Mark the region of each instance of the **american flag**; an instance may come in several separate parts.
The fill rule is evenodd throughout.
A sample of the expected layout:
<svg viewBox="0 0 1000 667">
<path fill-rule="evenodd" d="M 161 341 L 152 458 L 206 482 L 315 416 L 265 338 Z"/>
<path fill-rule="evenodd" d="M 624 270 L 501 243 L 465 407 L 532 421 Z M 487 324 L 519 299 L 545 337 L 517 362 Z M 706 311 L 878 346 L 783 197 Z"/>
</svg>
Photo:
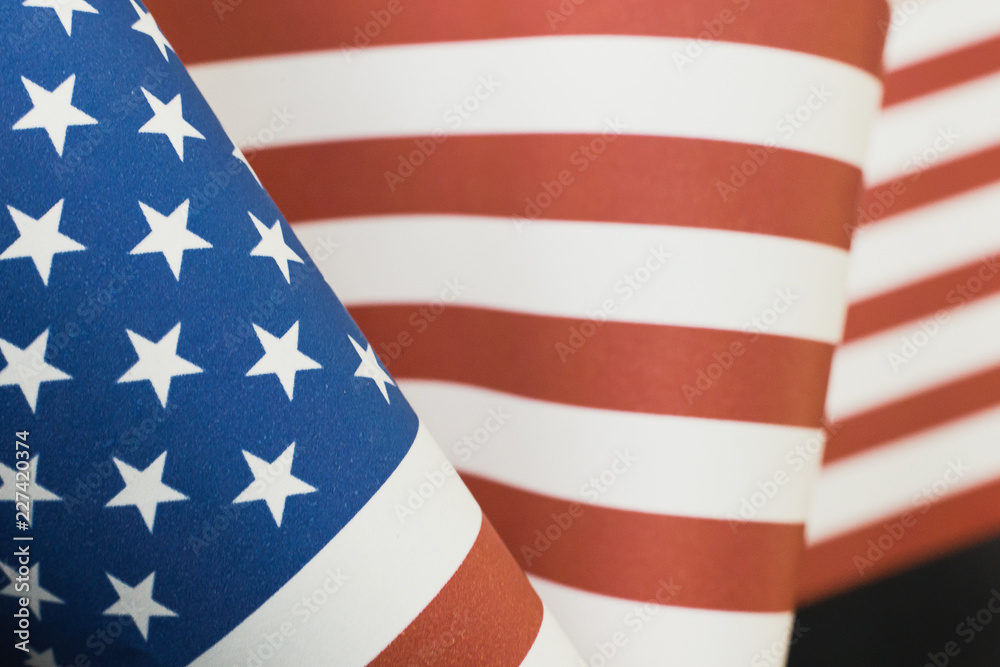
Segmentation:
<svg viewBox="0 0 1000 667">
<path fill-rule="evenodd" d="M 576 665 L 576 654 L 368 343 L 295 235 L 215 117 L 146 8 L 132 0 L 28 0 L 2 4 L 0 64 L 0 278 L 3 306 L 0 322 L 1 501 L 6 508 L 0 601 L 4 625 L 3 664 L 56 665 L 422 665 L 427 664 Z M 389 256 L 378 261 L 378 271 L 392 271 Z"/>
<path fill-rule="evenodd" d="M 996 586 L 1000 528 L 1000 396 L 998 331 L 1000 167 L 1000 4 L 986 0 L 894 0 L 882 30 L 888 34 L 884 58 L 885 97 L 864 169 L 866 192 L 855 208 L 848 288 L 850 305 L 844 338 L 835 355 L 826 414 L 841 426 L 831 438 L 809 518 L 808 543 L 798 588 L 801 603 L 811 605 L 802 618 L 816 632 L 790 664 L 812 665 L 817 659 L 852 665 L 864 660 L 879 664 L 995 664 L 1000 647 L 996 632 L 975 630 L 999 606 L 991 599 Z M 949 641 L 960 647 L 960 654 L 940 656 Z"/>
<path fill-rule="evenodd" d="M 828 443 L 826 475 L 817 490 L 811 532 L 812 547 L 802 593 L 807 600 L 852 585 L 855 580 L 895 571 L 980 535 L 995 534 L 1000 522 L 995 496 L 1000 473 L 997 366 L 1000 350 L 996 337 L 1000 236 L 997 220 L 1000 170 L 1000 5 L 966 2 L 894 7 L 886 54 L 886 102 L 873 133 L 872 150 L 865 169 L 867 191 L 857 207 L 849 282 L 850 307 L 844 341 L 835 355 L 827 412 L 843 429 Z M 886 522 L 895 522 L 916 509 L 920 520 L 913 528 L 921 537 L 905 540 L 859 572 L 847 552 L 865 553 L 868 539 L 878 540 Z M 850 491 L 872 484 L 876 487 L 861 496 Z M 891 475 L 892 469 L 909 471 L 907 475 Z"/>
<path fill-rule="evenodd" d="M 283 0 L 214 4 L 188 0 L 155 3 L 180 55 L 306 244 L 338 258 L 320 266 L 445 449 L 505 541 L 589 664 L 778 665 L 801 630 L 792 628 L 808 498 L 822 459 L 824 398 L 830 361 L 843 328 L 849 235 L 870 128 L 880 105 L 884 1 L 718 0 L 525 2 L 412 0 Z"/>
<path fill-rule="evenodd" d="M 426 421 L 401 440 L 411 453 L 433 432 L 588 665 L 729 664 L 791 664 L 994 664 L 996 649 L 980 627 L 995 590 L 998 517 L 996 289 L 999 6 L 992 0 L 859 0 L 837 3 L 779 0 L 577 0 L 547 3 L 419 0 L 149 1 L 171 43 L 137 3 L 118 3 L 152 54 L 101 116 L 82 84 L 94 78 L 76 65 L 47 79 L 12 70 L 4 101 L 5 136 L 44 135 L 48 111 L 30 115 L 36 99 L 72 102 L 44 145 L 56 188 L 43 179 L 4 196 L 10 218 L 0 232 L 0 266 L 28 267 L 45 297 L 65 287 L 58 274 L 101 246 L 69 223 L 82 210 L 66 184 L 98 162 L 108 183 L 106 119 L 134 118 L 130 142 L 158 136 L 163 152 L 198 172 L 180 191 L 125 197 L 136 232 L 119 247 L 134 262 L 154 259 L 174 289 L 224 244 L 210 235 L 208 216 L 248 188 L 266 201 L 247 167 L 252 164 L 304 242 L 298 245 L 272 205 L 237 204 L 244 261 L 263 261 L 291 294 L 320 273 L 346 302 L 373 345 L 350 324 L 342 325 L 343 375 L 395 410 L 402 400 L 388 369 Z M 306 381 L 332 369 L 293 303 L 263 289 L 223 331 L 207 332 L 203 313 L 119 323 L 118 360 L 96 400 L 115 403 L 108 390 L 145 388 L 147 404 L 100 442 L 107 456 L 57 482 L 36 433 L 67 425 L 49 418 L 46 399 L 85 377 L 62 363 L 131 289 L 153 290 L 137 267 L 105 266 L 71 313 L 0 338 L 2 356 L 31 360 L 31 376 L 0 369 L 0 396 L 42 425 L 13 438 L 0 498 L 17 501 L 18 466 L 42 473 L 29 485 L 39 513 L 29 533 L 42 534 L 45 511 L 128 513 L 147 540 L 201 497 L 173 468 L 185 455 L 170 425 L 183 388 L 214 369 L 196 341 L 214 341 L 241 382 L 270 380 L 279 405 L 302 405 Z M 413 581 L 380 580 L 394 562 L 366 562 L 383 598 L 398 598 L 410 624 L 360 616 L 349 598 L 334 619 L 285 636 L 275 604 L 261 607 L 215 648 L 240 664 L 306 664 L 299 641 L 347 644 L 385 664 L 570 664 L 572 653 L 463 490 L 440 521 L 444 541 L 412 528 L 427 556 L 451 562 L 408 600 Z M 264 519 L 250 534 L 293 527 L 293 512 L 329 492 L 302 461 L 309 440 L 245 427 L 261 450 L 235 444 L 230 492 L 161 557 L 172 563 L 216 544 L 256 507 Z M 52 44 L 75 45 L 88 23 L 112 15 L 109 1 L 29 0 L 12 12 L 5 44 L 17 58 L 44 44 L 35 67 L 59 64 Z M 159 593 L 169 566 L 143 571 L 101 571 L 101 618 L 146 639 L 190 612 Z M 417 524 L 451 477 L 451 465 L 435 452 L 388 505 L 397 525 Z M 33 647 L 30 663 L 67 664 L 81 655 L 97 664 L 144 664 L 110 651 L 123 637 L 95 624 L 80 650 Z M 215 164 L 194 152 L 222 134 L 158 68 L 176 69 L 175 45 L 242 154 L 223 137 Z M 32 559 L 28 577 L 44 583 L 24 613 L 42 629 L 71 603 Z M 486 636 L 473 620 L 508 590 L 527 613 Z M 323 599 L 343 600 L 352 576 L 337 565 L 309 584 Z M 165 343 L 179 360 L 167 380 L 150 377 L 141 355 Z M 269 347 L 293 340 L 299 365 L 290 376 L 265 362 Z M 0 561 L 9 582 L 0 597 L 17 609 L 17 555 Z M 280 510 L 256 478 L 282 472 Z M 20 166 L 29 150 L 11 148 L 1 164 Z M 372 483 L 370 509 L 395 474 Z M 507 574 L 495 580 L 474 565 L 487 561 Z M 32 312 L 27 297 L 16 296 L 10 313 Z M 181 234 L 167 249 L 154 226 Z M 329 664 L 354 664 L 349 654 L 333 649 Z M 47 194 L 29 204 L 18 191 Z M 795 605 L 810 605 L 793 625 Z"/>
</svg>

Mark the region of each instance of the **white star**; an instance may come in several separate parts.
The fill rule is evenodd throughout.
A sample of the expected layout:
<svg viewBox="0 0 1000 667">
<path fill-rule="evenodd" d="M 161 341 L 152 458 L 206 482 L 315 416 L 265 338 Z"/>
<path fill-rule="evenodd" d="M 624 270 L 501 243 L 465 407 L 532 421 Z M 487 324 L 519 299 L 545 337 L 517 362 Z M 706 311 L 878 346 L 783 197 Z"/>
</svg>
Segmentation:
<svg viewBox="0 0 1000 667">
<path fill-rule="evenodd" d="M 152 572 L 140 583 L 133 588 L 106 572 L 106 574 L 120 599 L 102 613 L 106 615 L 130 616 L 135 623 L 144 639 L 148 639 L 149 621 L 151 617 L 177 617 L 176 613 L 152 599 L 152 594 L 155 572 Z"/>
<path fill-rule="evenodd" d="M 35 413 L 40 384 L 48 382 L 73 379 L 67 374 L 44 361 L 49 330 L 45 329 L 30 345 L 23 349 L 4 339 L 0 339 L 0 352 L 8 364 L 0 372 L 0 386 L 18 385 L 34 414 Z"/>
<path fill-rule="evenodd" d="M 180 94 L 175 95 L 170 102 L 165 104 L 145 89 L 141 89 L 155 115 L 139 129 L 139 133 L 158 133 L 166 136 L 182 161 L 184 157 L 184 138 L 188 137 L 200 139 L 206 138 L 183 118 L 182 111 L 182 100 Z"/>
<path fill-rule="evenodd" d="M 67 35 L 71 35 L 72 23 L 72 12 L 77 11 L 98 14 L 97 10 L 83 0 L 25 0 L 23 7 L 45 8 L 49 8 L 53 9 L 65 30 Z"/>
<path fill-rule="evenodd" d="M 58 667 L 54 653 L 54 651 L 51 647 L 42 653 L 39 653 L 29 646 L 28 648 L 29 656 L 24 664 L 27 667 Z"/>
<path fill-rule="evenodd" d="M 9 581 L 8 585 L 0 591 L 0 595 L 17 598 L 24 597 L 29 597 L 29 608 L 39 620 L 42 620 L 41 607 L 41 602 L 48 602 L 60 604 L 64 604 L 64 601 L 52 594 L 41 586 L 39 575 L 39 563 L 32 564 L 28 574 L 28 583 L 30 588 L 26 596 L 23 591 L 19 592 L 16 587 L 17 570 L 0 561 L 0 569 Z"/>
<path fill-rule="evenodd" d="M 0 260 L 19 258 L 31 258 L 46 287 L 50 273 L 53 257 L 57 254 L 86 250 L 84 246 L 58 231 L 64 200 L 61 199 L 39 218 L 35 219 L 9 205 L 8 210 L 19 233 L 19 238 L 15 241 L 0 254 Z"/>
<path fill-rule="evenodd" d="M 176 351 L 179 339 L 181 324 L 179 323 L 155 343 L 130 330 L 126 330 L 139 359 L 117 382 L 135 382 L 147 380 L 151 383 L 162 406 L 166 407 L 168 392 L 173 377 L 201 373 L 203 369 L 177 355 Z"/>
<path fill-rule="evenodd" d="M 213 248 L 211 244 L 187 229 L 189 200 L 185 200 L 173 212 L 165 216 L 140 201 L 139 205 L 152 231 L 141 242 L 132 249 L 130 254 L 162 253 L 175 277 L 179 281 L 184 250 L 205 249 Z"/>
<path fill-rule="evenodd" d="M 251 213 L 248 214 L 261 237 L 260 241 L 251 252 L 251 256 L 261 256 L 273 258 L 288 283 L 290 283 L 290 278 L 288 262 L 293 261 L 300 263 L 305 263 L 284 241 L 280 221 L 276 220 L 273 226 L 269 229 Z"/>
<path fill-rule="evenodd" d="M 250 469 L 254 476 L 254 481 L 233 500 L 233 504 L 261 500 L 265 501 L 276 523 L 280 527 L 286 500 L 288 496 L 316 492 L 315 488 L 292 475 L 291 471 L 295 445 L 293 441 L 274 461 L 270 463 L 244 450 L 242 452 Z"/>
<path fill-rule="evenodd" d="M 29 471 L 30 475 L 27 495 L 32 499 L 32 503 L 44 501 L 58 501 L 63 500 L 58 496 L 36 482 L 39 456 L 37 453 L 29 462 Z M 18 481 L 16 471 L 0 462 L 0 501 L 15 501 Z"/>
<path fill-rule="evenodd" d="M 166 50 L 166 46 L 174 50 L 164 36 L 150 13 L 144 11 L 138 6 L 134 0 L 130 0 L 133 7 L 139 16 L 139 20 L 132 25 L 132 29 L 151 37 L 165 59 L 169 60 Z"/>
<path fill-rule="evenodd" d="M 232 155 L 244 164 L 258 183 L 258 184 L 262 186 L 262 184 L 259 178 L 249 163 L 246 157 L 238 147 L 234 146 L 234 149 Z"/>
<path fill-rule="evenodd" d="M 162 480 L 167 452 L 165 451 L 144 470 L 139 470 L 115 458 L 113 460 L 127 486 L 107 503 L 106 507 L 134 506 L 138 509 L 150 532 L 152 533 L 158 503 L 187 500 L 187 496 L 164 484 Z"/>
<path fill-rule="evenodd" d="M 395 386 L 395 383 L 381 366 L 369 342 L 367 349 L 362 348 L 349 334 L 348 336 L 351 342 L 360 358 L 361 362 L 354 374 L 355 377 L 370 378 L 377 384 L 380 391 L 388 403 L 390 402 L 386 385 L 387 384 Z"/>
<path fill-rule="evenodd" d="M 247 372 L 246 377 L 267 374 L 275 374 L 278 378 L 289 399 L 293 398 L 295 373 L 302 370 L 321 369 L 321 365 L 298 350 L 299 321 L 296 321 L 285 334 L 279 339 L 255 324 L 254 329 L 265 352 L 264 356 Z"/>
<path fill-rule="evenodd" d="M 15 130 L 32 129 L 45 129 L 59 156 L 62 156 L 67 130 L 70 126 L 98 124 L 96 120 L 71 104 L 75 79 L 75 74 L 70 76 L 51 92 L 46 90 L 25 77 L 20 77 L 34 107 L 11 127 Z"/>
</svg>

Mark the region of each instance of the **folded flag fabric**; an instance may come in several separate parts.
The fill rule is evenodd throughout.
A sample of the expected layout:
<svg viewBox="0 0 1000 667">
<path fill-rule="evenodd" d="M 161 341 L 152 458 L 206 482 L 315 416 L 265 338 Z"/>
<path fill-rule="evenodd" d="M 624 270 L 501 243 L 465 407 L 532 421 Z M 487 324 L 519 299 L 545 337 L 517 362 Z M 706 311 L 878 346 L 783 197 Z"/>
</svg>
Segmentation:
<svg viewBox="0 0 1000 667">
<path fill-rule="evenodd" d="M 1000 449 L 994 444 L 1000 431 L 997 321 L 1000 316 L 997 213 L 1000 194 L 1000 119 L 995 112 L 1000 92 L 1000 8 L 995 3 L 967 1 L 913 6 L 899 2 L 888 24 L 885 107 L 873 131 L 871 152 L 865 167 L 867 191 L 857 207 L 849 280 L 850 307 L 844 341 L 835 355 L 826 414 L 838 427 L 830 441 L 809 524 L 810 547 L 803 571 L 801 596 L 807 603 L 868 582 L 1000 531 Z"/>
<path fill-rule="evenodd" d="M 885 2 L 718 1 L 513 3 L 499 2 L 268 0 L 210 4 L 191 1 L 157 3 L 166 30 L 235 141 L 241 146 L 386 364 L 417 407 L 589 665 L 780 664 L 791 639 L 797 568 L 811 487 L 822 457 L 824 398 L 831 355 L 843 329 L 847 251 L 870 124 L 878 110 Z"/>
<path fill-rule="evenodd" d="M 3 43 L 0 49 L 0 279 L 3 307 L 0 317 L 0 412 L 5 448 L 0 457 L 0 506 L 7 507 L 0 610 L 5 621 L 2 664 L 98 666 L 235 665 L 574 665 L 578 657 L 472 498 L 226 134 L 146 9 L 133 0 L 29 1 L 0 7 Z"/>
<path fill-rule="evenodd" d="M 1000 650 L 994 615 L 1000 606 L 994 595 L 1000 580 L 997 557 L 1000 532 L 1000 381 L 998 329 L 1000 162 L 1000 4 L 986 0 L 894 2 L 885 29 L 885 103 L 874 130 L 865 169 L 867 191 L 857 207 L 849 280 L 850 306 L 844 340 L 834 358 L 827 414 L 838 425 L 830 440 L 807 527 L 808 546 L 800 576 L 800 600 L 809 606 L 800 618 L 811 634 L 793 649 L 793 665 L 835 664 L 994 665 Z"/>
</svg>

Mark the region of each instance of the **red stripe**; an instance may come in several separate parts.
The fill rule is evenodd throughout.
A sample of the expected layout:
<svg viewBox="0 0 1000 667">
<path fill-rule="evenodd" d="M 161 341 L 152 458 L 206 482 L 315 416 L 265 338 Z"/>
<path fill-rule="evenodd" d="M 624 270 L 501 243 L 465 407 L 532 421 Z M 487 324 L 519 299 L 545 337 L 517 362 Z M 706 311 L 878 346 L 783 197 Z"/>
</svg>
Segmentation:
<svg viewBox="0 0 1000 667">
<path fill-rule="evenodd" d="M 860 228 L 893 215 L 897 215 L 974 189 L 1000 180 L 1000 144 L 976 153 L 872 187 L 865 192 L 858 210 L 855 225 Z M 919 187 L 912 186 L 919 181 Z"/>
<path fill-rule="evenodd" d="M 674 606 L 737 611 L 770 612 L 792 610 L 794 598 L 794 574 L 802 544 L 803 525 L 756 523 L 669 516 L 606 508 L 537 494 L 464 473 L 463 478 L 519 563 L 528 572 L 572 587 L 600 594 L 639 601 L 653 601 Z"/>
<path fill-rule="evenodd" d="M 885 107 L 891 106 L 984 76 L 1000 72 L 1000 35 L 935 58 L 887 73 L 884 77 L 885 91 L 883 102 Z"/>
<path fill-rule="evenodd" d="M 574 405 L 635 412 L 682 415 L 814 427 L 819 425 L 833 346 L 792 338 L 717 330 L 615 322 L 604 323 L 459 306 L 448 307 L 411 305 L 350 306 L 349 310 L 389 370 L 395 377 L 440 380 L 474 385 L 538 399 Z M 391 346 L 404 331 L 409 335 L 410 346 Z M 734 343 L 742 353 L 732 357 Z"/>
<path fill-rule="evenodd" d="M 494 135 L 448 137 L 439 145 L 429 138 L 382 139 L 281 147 L 247 156 L 278 205 L 291 222 L 345 216 L 418 213 L 467 214 L 677 225 L 771 234 L 848 248 L 852 205 L 856 200 L 861 171 L 837 161 L 803 153 L 707 140 L 622 135 L 605 145 L 602 137 L 589 135 Z M 398 169 L 403 156 L 425 157 L 417 148 L 420 142 L 434 150 L 407 180 L 390 191 L 384 174 Z M 528 199 L 548 207 L 530 210 Z M 743 166 L 752 176 L 733 176 Z M 592 160 L 583 152 L 593 142 Z M 722 197 L 720 183 L 730 187 Z M 551 198 L 543 184 L 558 195 Z M 560 172 L 568 185 L 559 184 Z"/>
<path fill-rule="evenodd" d="M 800 573 L 798 588 L 798 605 L 808 605 L 897 573 L 1000 534 L 1000 480 L 942 500 L 923 512 L 917 507 L 909 515 L 908 526 L 902 523 L 905 512 L 845 535 L 807 548 Z"/>
<path fill-rule="evenodd" d="M 543 611 L 542 603 L 488 521 L 484 518 L 479 535 L 465 560 L 449 581 L 412 623 L 401 633 L 370 663 L 369 667 L 414 667 L 434 664 L 440 667 L 463 667 L 488 664 L 503 667 L 520 665 L 534 642 L 542 621 Z"/>
<path fill-rule="evenodd" d="M 823 0 L 671 0 L 668 4 L 654 0 L 589 0 L 582 2 L 519 0 L 354 0 L 345 3 L 326 0 L 253 0 L 239 3 L 198 0 L 148 0 L 147 4 L 167 37 L 187 64 L 225 59 L 366 45 L 364 31 L 374 36 L 367 44 L 377 46 L 398 44 L 534 36 L 604 34 L 716 39 L 788 49 L 839 60 L 878 74 L 883 37 L 876 26 L 889 15 L 882 0 L 842 0 L 834 4 Z M 569 8 L 566 15 L 560 14 L 560 6 Z"/>
<path fill-rule="evenodd" d="M 849 308 L 844 336 L 844 343 L 918 319 L 932 317 L 943 311 L 951 311 L 962 307 L 974 301 L 1000 292 L 1000 257 L 994 256 L 907 285 L 899 289 L 853 303 Z"/>
<path fill-rule="evenodd" d="M 826 447 L 824 464 L 829 464 L 871 449 L 893 440 L 967 416 L 984 409 L 1000 405 L 1000 366 L 995 366 L 976 374 L 883 406 L 840 423 L 833 429 Z"/>
</svg>

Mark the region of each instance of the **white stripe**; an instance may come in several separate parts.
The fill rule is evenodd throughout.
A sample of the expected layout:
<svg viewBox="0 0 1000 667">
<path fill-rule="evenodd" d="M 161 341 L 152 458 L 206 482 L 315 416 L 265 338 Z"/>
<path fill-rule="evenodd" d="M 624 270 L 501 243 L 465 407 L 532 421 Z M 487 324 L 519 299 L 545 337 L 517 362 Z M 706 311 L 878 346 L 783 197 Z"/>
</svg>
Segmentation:
<svg viewBox="0 0 1000 667">
<path fill-rule="evenodd" d="M 995 0 L 891 0 L 894 10 L 893 27 L 889 31 L 883 60 L 888 70 L 893 70 L 958 49 L 978 41 L 1000 34 L 1000 4 Z"/>
<path fill-rule="evenodd" d="M 400 387 L 457 466 L 467 472 L 546 495 L 613 508 L 678 516 L 797 523 L 805 521 L 810 490 L 822 458 L 822 436 L 814 429 L 708 419 L 628 413 L 570 406 L 529 399 L 480 388 L 439 382 L 400 379 Z"/>
<path fill-rule="evenodd" d="M 535 640 L 531 648 L 521 663 L 520 667 L 579 667 L 580 660 L 574 647 L 548 608 L 544 606 L 542 622 Z"/>
<path fill-rule="evenodd" d="M 852 241 L 848 273 L 848 294 L 851 301 L 864 299 L 1000 253 L 1000 227 L 997 223 L 997 213 L 1000 209 L 1000 182 L 911 211 L 859 229 Z M 907 188 L 920 188 L 922 183 L 918 180 Z M 948 306 L 942 293 L 941 307 Z"/>
<path fill-rule="evenodd" d="M 843 327 L 847 253 L 832 246 L 760 234 L 660 225 L 557 221 L 540 221 L 520 226 L 510 219 L 469 216 L 389 216 L 296 224 L 295 231 L 305 246 L 312 249 L 321 271 L 345 304 L 427 303 L 444 299 L 467 305 L 545 315 L 734 330 L 751 330 L 834 343 L 839 340 Z M 333 257 L 317 251 L 338 242 Z M 656 257 L 661 251 L 671 255 L 665 261 Z"/>
<path fill-rule="evenodd" d="M 807 528 L 808 541 L 812 543 L 824 541 L 861 526 L 909 511 L 913 511 L 917 522 L 932 502 L 1000 478 L 1000 408 L 995 408 L 845 459 L 825 467 L 817 485 Z M 962 472 L 962 465 L 970 468 Z"/>
<path fill-rule="evenodd" d="M 881 100 L 881 84 L 875 76 L 843 63 L 794 51 L 726 42 L 714 43 L 691 68 L 680 71 L 672 59 L 690 45 L 687 38 L 620 36 L 555 36 L 378 47 L 348 54 L 339 50 L 256 58 L 194 66 L 188 70 L 231 135 L 239 140 L 258 136 L 284 108 L 294 118 L 269 140 L 275 145 L 329 140 L 430 134 L 435 129 L 457 134 L 522 133 L 595 133 L 607 130 L 607 121 L 617 117 L 627 124 L 626 133 L 702 138 L 761 144 L 772 138 L 779 145 L 860 165 L 864 155 L 868 129 Z M 809 102 L 814 87 L 824 86 L 833 95 L 814 112 L 804 106 L 802 127 L 785 129 L 781 119 Z M 468 99 L 467 108 L 477 107 L 464 118 L 450 109 Z M 492 93 L 480 82 L 491 78 L 499 84 Z"/>
<path fill-rule="evenodd" d="M 262 606 L 191 665 L 247 665 L 260 648 L 273 655 L 264 662 L 270 667 L 316 664 L 317 656 L 336 656 L 336 663 L 345 667 L 364 666 L 408 626 L 457 571 L 478 536 L 482 518 L 481 510 L 455 474 L 446 475 L 444 482 L 411 517 L 402 523 L 395 510 L 397 504 L 406 505 L 409 491 L 429 482 L 427 475 L 437 476 L 447 461 L 422 425 L 408 454 L 373 497 L 325 547 Z M 339 571 L 348 578 L 337 591 L 320 596 L 330 575 Z M 280 649 L 268 652 L 268 637 L 281 638 Z M 302 606 L 302 598 L 313 597 L 316 612 Z"/>
<path fill-rule="evenodd" d="M 888 108 L 879 115 L 872 129 L 870 152 L 865 165 L 865 181 L 872 185 L 903 177 L 907 187 L 919 187 L 919 181 L 911 186 L 908 179 L 909 175 L 928 166 L 936 166 L 1000 143 L 1000 74 L 998 73 Z"/>
<path fill-rule="evenodd" d="M 927 318 L 843 345 L 836 350 L 833 361 L 826 410 L 833 422 L 960 378 L 1000 362 L 1000 295 L 978 300 L 949 312 L 943 324 Z"/>
<path fill-rule="evenodd" d="M 725 665 L 755 667 L 776 667 L 783 665 L 793 618 L 792 612 L 762 613 L 717 611 L 635 602 L 573 589 L 541 578 L 528 575 L 533 585 L 565 628 L 587 665 L 606 665 L 610 667 L 648 667 L 652 665 L 705 666 Z M 655 600 L 656 591 L 650 591 L 650 600 Z"/>
</svg>

